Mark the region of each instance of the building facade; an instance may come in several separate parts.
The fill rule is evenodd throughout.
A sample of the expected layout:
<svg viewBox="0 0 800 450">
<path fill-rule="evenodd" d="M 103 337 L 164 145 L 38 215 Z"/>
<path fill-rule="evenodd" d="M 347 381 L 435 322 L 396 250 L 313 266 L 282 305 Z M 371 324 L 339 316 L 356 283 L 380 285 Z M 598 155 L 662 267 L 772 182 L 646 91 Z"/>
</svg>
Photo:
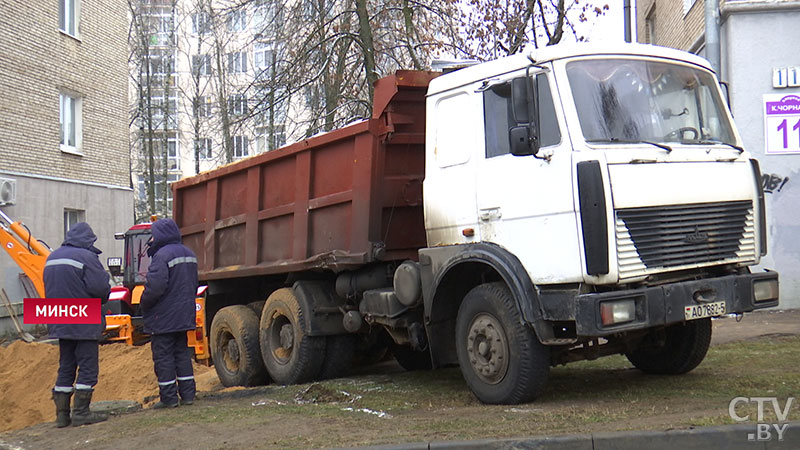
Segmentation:
<svg viewBox="0 0 800 450">
<path fill-rule="evenodd" d="M 130 177 L 130 158 L 128 132 L 127 10 L 124 2 L 85 0 L 30 1 L 10 0 L 4 2 L 0 23 L 0 93 L 5 101 L 0 112 L 0 183 L 3 187 L 0 209 L 13 219 L 24 222 L 36 236 L 54 249 L 61 245 L 69 226 L 79 221 L 89 222 L 98 237 L 96 246 L 109 256 L 122 254 L 122 245 L 114 239 L 114 232 L 123 231 L 133 223 L 133 200 Z M 12 299 L 19 302 L 24 294 L 19 283 L 19 268 L 7 254 L 0 256 L 0 284 Z M 0 323 L 7 309 L 0 307 Z"/>
<path fill-rule="evenodd" d="M 203 2 L 192 0 L 139 0 L 137 5 L 131 42 L 138 63 L 132 65 L 131 93 L 134 117 L 131 130 L 134 184 L 138 218 L 146 220 L 153 210 L 160 215 L 169 215 L 171 210 L 171 191 L 169 183 L 230 162 L 283 146 L 289 140 L 302 138 L 301 131 L 286 129 L 290 102 L 284 88 L 275 79 L 278 57 L 283 48 L 275 30 L 281 25 L 285 1 L 262 0 L 236 6 L 223 1 Z M 149 194 L 154 196 L 154 205 L 149 205 Z M 151 151 L 155 157 L 152 162 L 148 159 Z"/>
<path fill-rule="evenodd" d="M 800 36 L 796 26 L 800 21 L 800 0 L 720 0 L 717 12 L 719 18 L 720 56 L 719 78 L 727 84 L 731 109 L 745 147 L 760 162 L 763 186 L 767 202 L 768 242 L 769 253 L 762 261 L 762 267 L 777 270 L 781 275 L 781 308 L 800 308 L 800 242 L 797 238 L 800 228 L 798 209 L 800 205 L 800 87 Z M 705 5 L 703 0 L 636 0 L 638 41 L 677 48 L 705 55 Z"/>
</svg>

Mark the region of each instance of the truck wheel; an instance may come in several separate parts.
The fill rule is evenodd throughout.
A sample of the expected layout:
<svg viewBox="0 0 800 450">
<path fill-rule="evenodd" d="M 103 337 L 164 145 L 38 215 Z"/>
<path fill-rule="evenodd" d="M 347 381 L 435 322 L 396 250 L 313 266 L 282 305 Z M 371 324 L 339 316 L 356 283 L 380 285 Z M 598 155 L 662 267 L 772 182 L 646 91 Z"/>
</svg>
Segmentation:
<svg viewBox="0 0 800 450">
<path fill-rule="evenodd" d="M 407 371 L 430 370 L 432 367 L 431 356 L 429 350 L 417 351 L 406 345 L 402 345 L 392 344 L 391 349 L 393 355 L 396 361 Z"/>
<path fill-rule="evenodd" d="M 658 374 L 681 374 L 689 372 L 700 364 L 706 355 L 710 344 L 712 327 L 710 318 L 706 318 L 673 325 L 660 332 L 664 333 L 662 340 L 654 332 L 644 340 L 640 347 L 626 354 L 629 361 L 637 368 L 647 373 Z"/>
<path fill-rule="evenodd" d="M 247 304 L 247 306 L 253 310 L 257 318 L 260 320 L 260 319 L 265 301 L 255 301 Z"/>
<path fill-rule="evenodd" d="M 479 285 L 472 289 L 465 297 L 459 309 L 456 324 L 456 347 L 461 371 L 469 387 L 480 401 L 491 404 L 515 404 L 531 401 L 543 392 L 549 375 L 550 350 L 539 342 L 533 329 L 523 324 L 512 295 L 505 284 L 496 282 Z"/>
<path fill-rule="evenodd" d="M 282 288 L 272 293 L 267 300 L 261 317 L 259 338 L 262 357 L 268 372 L 276 383 L 285 385 L 303 383 L 311 381 L 319 374 L 323 363 L 326 343 L 324 337 L 314 337 L 306 335 L 303 312 L 293 290 L 289 288 Z"/>
<path fill-rule="evenodd" d="M 355 352 L 355 341 L 353 336 L 347 335 L 334 335 L 332 336 L 326 336 L 325 357 L 323 361 L 321 370 L 317 378 L 321 380 L 343 377 L 352 366 Z"/>
<path fill-rule="evenodd" d="M 225 387 L 236 386 L 254 386 L 268 382 L 267 373 L 263 364 L 258 341 L 259 328 L 258 319 L 251 309 L 242 305 L 236 305 L 223 308 L 217 312 L 213 319 L 210 331 L 210 349 L 215 368 L 221 382 Z"/>
<path fill-rule="evenodd" d="M 387 357 L 389 346 L 391 339 L 382 328 L 378 329 L 372 329 L 368 334 L 356 335 L 356 353 L 354 359 L 354 365 L 359 366 L 366 366 L 378 363 Z"/>
</svg>

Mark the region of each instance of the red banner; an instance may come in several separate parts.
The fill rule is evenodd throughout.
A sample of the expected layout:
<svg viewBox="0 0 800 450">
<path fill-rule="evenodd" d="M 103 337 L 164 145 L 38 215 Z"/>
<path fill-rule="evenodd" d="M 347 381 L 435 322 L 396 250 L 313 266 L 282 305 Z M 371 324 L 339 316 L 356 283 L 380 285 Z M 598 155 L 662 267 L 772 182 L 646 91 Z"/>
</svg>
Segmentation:
<svg viewBox="0 0 800 450">
<path fill-rule="evenodd" d="M 100 324 L 102 320 L 101 315 L 101 300 L 96 298 L 25 298 L 23 304 L 23 324 Z"/>
</svg>

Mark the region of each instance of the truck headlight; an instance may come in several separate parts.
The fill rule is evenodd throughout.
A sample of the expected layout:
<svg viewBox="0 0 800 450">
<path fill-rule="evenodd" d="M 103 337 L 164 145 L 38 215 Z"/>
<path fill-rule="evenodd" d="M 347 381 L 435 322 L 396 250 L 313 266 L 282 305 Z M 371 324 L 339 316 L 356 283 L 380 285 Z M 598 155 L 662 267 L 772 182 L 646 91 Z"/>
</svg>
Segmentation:
<svg viewBox="0 0 800 450">
<path fill-rule="evenodd" d="M 759 302 L 775 300 L 779 297 L 779 287 L 778 280 L 774 279 L 769 279 L 767 280 L 757 280 L 753 282 L 753 297 L 755 302 Z"/>
<path fill-rule="evenodd" d="M 601 321 L 604 326 L 624 323 L 633 321 L 635 318 L 635 301 L 632 299 L 627 299 L 625 300 L 621 300 L 602 302 L 600 305 Z"/>
</svg>

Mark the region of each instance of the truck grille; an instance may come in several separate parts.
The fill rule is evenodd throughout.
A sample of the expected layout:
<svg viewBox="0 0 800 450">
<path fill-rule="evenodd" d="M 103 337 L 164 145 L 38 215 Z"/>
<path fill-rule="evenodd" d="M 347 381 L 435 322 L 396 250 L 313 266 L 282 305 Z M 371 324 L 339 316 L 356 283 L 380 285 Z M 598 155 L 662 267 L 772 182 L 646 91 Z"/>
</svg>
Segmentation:
<svg viewBox="0 0 800 450">
<path fill-rule="evenodd" d="M 622 209 L 616 211 L 617 250 L 620 278 L 630 278 L 680 268 L 708 265 L 723 262 L 755 261 L 755 239 L 752 201 L 735 201 L 710 203 Z"/>
</svg>

